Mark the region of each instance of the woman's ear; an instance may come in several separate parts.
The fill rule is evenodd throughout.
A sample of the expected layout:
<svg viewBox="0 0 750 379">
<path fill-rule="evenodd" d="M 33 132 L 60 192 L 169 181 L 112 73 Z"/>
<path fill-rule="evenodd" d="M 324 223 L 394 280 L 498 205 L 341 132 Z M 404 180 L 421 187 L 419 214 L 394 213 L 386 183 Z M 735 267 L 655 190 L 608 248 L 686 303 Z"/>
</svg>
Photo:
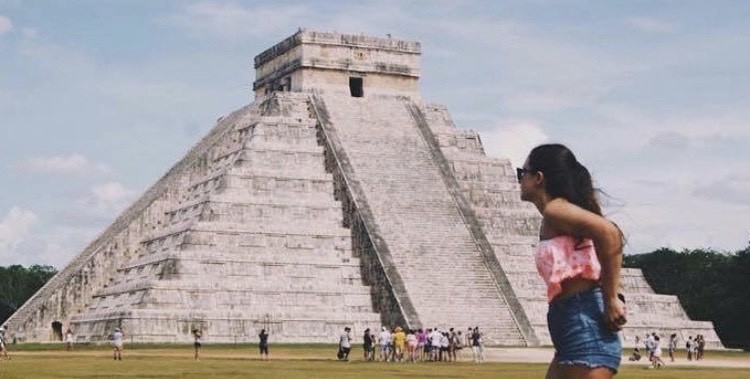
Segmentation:
<svg viewBox="0 0 750 379">
<path fill-rule="evenodd" d="M 544 173 L 541 171 L 535 171 L 533 176 L 533 180 L 536 185 L 541 186 L 543 185 L 544 179 Z"/>
</svg>

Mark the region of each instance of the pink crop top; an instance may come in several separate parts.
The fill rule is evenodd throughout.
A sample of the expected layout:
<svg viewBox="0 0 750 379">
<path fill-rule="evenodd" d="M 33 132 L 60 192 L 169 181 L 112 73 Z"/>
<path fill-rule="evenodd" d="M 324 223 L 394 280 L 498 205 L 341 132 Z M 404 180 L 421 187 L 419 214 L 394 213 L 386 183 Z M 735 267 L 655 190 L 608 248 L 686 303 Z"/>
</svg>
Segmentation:
<svg viewBox="0 0 750 379">
<path fill-rule="evenodd" d="M 584 239 L 576 244 L 577 240 L 570 235 L 562 235 L 549 239 L 540 241 L 536 249 L 535 259 L 538 272 L 547 285 L 547 294 L 549 303 L 562 291 L 561 281 L 569 278 L 580 277 L 593 280 L 600 280 L 601 266 L 596 253 L 593 242 L 589 239 Z"/>
</svg>

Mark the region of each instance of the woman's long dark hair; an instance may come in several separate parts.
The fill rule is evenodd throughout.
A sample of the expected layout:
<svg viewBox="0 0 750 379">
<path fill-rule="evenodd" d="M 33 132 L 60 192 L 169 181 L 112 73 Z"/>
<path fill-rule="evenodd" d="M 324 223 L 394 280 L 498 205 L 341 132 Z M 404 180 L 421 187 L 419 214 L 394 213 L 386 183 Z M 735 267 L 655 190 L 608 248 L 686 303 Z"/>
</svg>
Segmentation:
<svg viewBox="0 0 750 379">
<path fill-rule="evenodd" d="M 587 210 L 602 216 L 601 206 L 598 201 L 590 173 L 576 158 L 572 151 L 562 144 L 546 144 L 535 147 L 530 153 L 528 158 L 529 170 L 543 172 L 545 190 L 553 199 L 560 197 Z"/>
</svg>

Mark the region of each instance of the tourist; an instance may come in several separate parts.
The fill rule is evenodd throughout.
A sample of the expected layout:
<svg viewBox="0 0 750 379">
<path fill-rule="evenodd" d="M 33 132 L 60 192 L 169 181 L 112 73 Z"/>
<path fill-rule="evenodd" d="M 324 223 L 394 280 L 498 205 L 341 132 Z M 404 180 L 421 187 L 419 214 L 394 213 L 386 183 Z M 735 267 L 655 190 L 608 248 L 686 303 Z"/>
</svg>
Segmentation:
<svg viewBox="0 0 750 379">
<path fill-rule="evenodd" d="M 425 360 L 425 348 L 427 341 L 427 335 L 424 329 L 420 328 L 417 333 L 417 350 L 416 354 L 415 354 L 418 360 L 423 361 Z"/>
<path fill-rule="evenodd" d="M 363 334 L 363 348 L 364 354 L 363 359 L 366 361 L 371 361 L 372 359 L 373 347 L 372 342 L 372 338 L 370 328 L 366 328 Z"/>
<path fill-rule="evenodd" d="M 472 346 L 473 346 L 471 336 L 472 338 L 473 332 L 473 328 L 469 327 L 464 337 L 465 338 L 464 342 L 464 346 L 468 347 L 467 348 L 464 353 L 467 355 L 469 354 L 469 349 L 470 351 L 471 349 L 473 354 L 473 350 Z"/>
<path fill-rule="evenodd" d="M 547 378 L 612 378 L 619 368 L 622 352 L 622 348 L 618 333 L 626 322 L 624 298 L 618 296 L 623 239 L 622 233 L 616 225 L 603 217 L 589 172 L 566 146 L 558 144 L 539 145 L 531 151 L 522 168 L 517 168 L 517 178 L 520 184 L 522 200 L 532 202 L 542 216 L 540 239 L 535 255 L 537 270 L 546 283 L 549 306 L 547 318 L 550 335 L 556 351 L 547 373 Z"/>
<path fill-rule="evenodd" d="M 632 361 L 640 361 L 640 360 L 642 357 L 640 351 L 638 347 L 636 347 L 632 353 L 631 357 L 629 357 L 629 360 Z"/>
<path fill-rule="evenodd" d="M 674 356 L 677 346 L 677 335 L 678 334 L 674 333 L 670 335 L 670 339 L 668 345 L 668 352 L 670 359 L 671 363 L 675 361 Z"/>
<path fill-rule="evenodd" d="M 266 329 L 262 329 L 258 336 L 259 338 L 259 352 L 261 360 L 269 360 L 269 344 L 268 340 L 270 335 L 266 331 Z"/>
<path fill-rule="evenodd" d="M 393 336 L 394 356 L 394 361 L 402 362 L 404 350 L 405 349 L 406 335 L 401 327 L 397 326 L 394 330 Z"/>
<path fill-rule="evenodd" d="M 406 336 L 406 346 L 408 354 L 409 361 L 413 363 L 416 362 L 416 354 L 418 343 L 418 339 L 415 330 L 409 329 L 408 333 Z"/>
<path fill-rule="evenodd" d="M 696 360 L 702 360 L 703 358 L 705 347 L 705 339 L 703 335 L 699 333 L 696 338 Z"/>
<path fill-rule="evenodd" d="M 0 326 L 0 356 L 4 357 L 6 360 L 10 360 L 10 358 L 8 355 L 8 350 L 6 340 L 6 331 L 5 326 Z"/>
<path fill-rule="evenodd" d="M 120 328 L 115 328 L 112 335 L 113 347 L 113 359 L 120 361 L 122 360 L 122 353 L 124 346 L 124 334 Z"/>
<path fill-rule="evenodd" d="M 448 357 L 448 361 L 457 362 L 457 352 L 460 348 L 461 343 L 457 333 L 453 328 L 449 328 L 449 342 Z"/>
<path fill-rule="evenodd" d="M 479 330 L 478 325 L 472 329 L 471 338 L 471 344 L 473 356 L 473 361 L 476 363 L 481 363 L 485 361 L 484 354 L 483 343 L 482 338 L 482 334 Z"/>
<path fill-rule="evenodd" d="M 390 332 L 390 339 L 388 344 L 389 358 L 390 362 L 395 362 L 396 353 L 395 344 L 395 338 L 396 328 L 394 327 Z"/>
<path fill-rule="evenodd" d="M 201 330 L 197 328 L 196 328 L 192 331 L 194 338 L 194 358 L 195 360 L 199 360 L 200 348 L 201 350 L 202 343 L 201 345 L 202 334 Z"/>
<path fill-rule="evenodd" d="M 66 346 L 66 351 L 70 352 L 73 351 L 74 338 L 74 334 L 70 328 L 68 328 L 65 335 L 64 340 L 64 342 Z"/>
<path fill-rule="evenodd" d="M 349 361 L 349 355 L 351 348 L 351 339 L 350 330 L 351 330 L 348 326 L 344 328 L 344 332 L 340 335 L 339 346 L 339 359 L 345 361 Z"/>
<path fill-rule="evenodd" d="M 459 329 L 456 334 L 454 343 L 455 345 L 455 350 L 457 351 L 461 351 L 461 354 L 462 360 L 464 355 L 463 350 L 464 342 L 463 344 L 464 338 L 462 335 L 462 333 Z M 457 361 L 457 353 L 454 352 L 454 360 Z"/>
<path fill-rule="evenodd" d="M 439 360 L 442 361 L 449 361 L 450 340 L 448 332 L 442 332 L 441 343 L 440 356 Z"/>
<path fill-rule="evenodd" d="M 688 341 L 687 339 L 686 343 L 687 360 L 692 362 L 693 358 L 693 354 L 695 350 L 695 344 L 692 336 L 689 336 Z"/>
<path fill-rule="evenodd" d="M 665 365 L 661 358 L 662 354 L 662 350 L 660 346 L 660 337 L 657 335 L 654 336 L 653 352 L 651 360 L 652 368 L 658 369 Z"/>
<path fill-rule="evenodd" d="M 649 362 L 653 361 L 654 353 L 656 345 L 656 341 L 655 338 L 656 334 L 657 333 L 653 332 L 651 334 L 647 334 L 645 343 L 647 349 Z"/>
<path fill-rule="evenodd" d="M 388 361 L 389 355 L 389 346 L 391 339 L 391 335 L 387 328 L 383 326 L 380 333 L 378 341 L 380 346 L 380 361 Z"/>
<path fill-rule="evenodd" d="M 376 357 L 377 345 L 377 338 L 373 331 L 370 334 L 371 343 L 370 347 L 371 351 L 370 359 L 371 361 L 375 361 Z"/>
<path fill-rule="evenodd" d="M 430 340 L 430 360 L 435 362 L 440 360 L 440 352 L 441 348 L 442 334 L 438 328 L 434 328 L 430 334 L 429 338 Z"/>
<path fill-rule="evenodd" d="M 629 361 L 639 361 L 641 358 L 640 350 L 639 347 L 640 337 L 636 335 L 635 337 L 635 341 L 634 348 L 632 355 L 629 357 Z"/>
<path fill-rule="evenodd" d="M 423 354 L 422 361 L 431 361 L 432 359 L 432 337 L 431 339 L 432 333 L 432 329 L 428 327 L 425 331 L 425 342 L 423 350 Z"/>
</svg>

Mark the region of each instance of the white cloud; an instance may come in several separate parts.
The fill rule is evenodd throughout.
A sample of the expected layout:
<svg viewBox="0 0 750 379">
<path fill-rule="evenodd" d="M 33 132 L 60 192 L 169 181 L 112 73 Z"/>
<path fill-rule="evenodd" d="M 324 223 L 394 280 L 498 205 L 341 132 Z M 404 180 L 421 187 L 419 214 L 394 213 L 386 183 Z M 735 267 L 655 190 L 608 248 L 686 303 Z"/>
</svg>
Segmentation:
<svg viewBox="0 0 750 379">
<path fill-rule="evenodd" d="M 35 157 L 27 159 L 19 165 L 22 169 L 37 173 L 54 174 L 78 174 L 105 173 L 110 173 L 111 169 L 106 165 L 98 163 L 89 162 L 85 157 L 79 154 L 73 154 L 66 156 Z"/>
<path fill-rule="evenodd" d="M 650 144 L 656 148 L 662 148 L 674 150 L 677 149 L 684 149 L 688 147 L 691 142 L 689 138 L 678 132 L 671 131 L 658 134 L 650 139 Z"/>
<path fill-rule="evenodd" d="M 13 29 L 13 25 L 10 19 L 4 15 L 0 14 L 0 35 L 1 35 L 10 31 Z"/>
<path fill-rule="evenodd" d="M 708 201 L 696 198 L 686 191 L 666 191 L 656 190 L 648 201 L 634 200 L 625 206 L 625 210 L 610 216 L 623 228 L 629 242 L 626 247 L 628 252 L 644 253 L 659 247 L 667 247 L 679 250 L 685 249 L 704 248 L 733 251 L 743 248 L 747 242 L 747 208 L 726 202 Z M 717 216 L 722 221 L 716 221 Z"/>
<path fill-rule="evenodd" d="M 717 200 L 733 204 L 740 206 L 744 205 L 750 207 L 750 175 L 746 173 L 736 173 L 725 176 L 719 180 L 699 187 L 694 190 L 693 194 L 701 198 L 712 200 Z"/>
<path fill-rule="evenodd" d="M 229 39 L 264 36 L 271 34 L 278 30 L 284 30 L 288 33 L 291 25 L 298 20 L 307 19 L 309 11 L 304 5 L 276 6 L 269 6 L 253 8 L 225 2 L 199 2 L 188 5 L 178 13 L 163 17 L 160 21 L 168 25 L 177 26 L 199 35 L 206 35 Z"/>
<path fill-rule="evenodd" d="M 127 188 L 118 182 L 109 182 L 107 183 L 95 186 L 91 190 L 91 195 L 87 198 L 83 200 L 85 204 L 94 206 L 96 210 L 111 215 L 124 209 L 137 192 L 134 190 Z"/>
<path fill-rule="evenodd" d="M 618 87 L 626 78 L 643 69 L 642 62 L 626 55 L 614 55 L 604 47 L 588 44 L 578 39 L 567 30 L 557 31 L 510 19 L 480 16 L 467 23 L 461 19 L 449 18 L 428 21 L 422 20 L 422 26 L 448 39 L 447 43 L 439 43 L 434 48 L 441 49 L 443 56 L 456 56 L 454 66 L 446 66 L 446 72 L 440 75 L 454 75 L 458 72 L 468 71 L 472 73 L 468 78 L 480 78 L 475 82 L 466 83 L 481 92 L 499 100 L 507 112 L 548 112 L 587 107 L 592 105 Z M 481 61 L 462 68 L 468 56 L 481 57 Z M 477 38 L 477 36 L 491 36 L 491 38 Z"/>
<path fill-rule="evenodd" d="M 587 127 L 594 132 L 606 133 L 607 138 L 613 141 L 617 141 L 617 146 L 634 153 L 640 153 L 644 148 L 663 147 L 669 147 L 673 148 L 704 145 L 716 138 L 735 140 L 745 140 L 750 139 L 750 128 L 747 128 L 747 120 L 750 115 L 745 109 L 702 109 L 698 107 L 673 111 L 669 109 L 661 110 L 648 110 L 644 107 L 638 107 L 621 104 L 614 105 L 610 104 L 596 107 L 593 111 L 597 116 L 602 118 L 599 125 L 606 125 L 606 128 Z"/>
<path fill-rule="evenodd" d="M 672 33 L 676 30 L 675 26 L 670 23 L 659 20 L 653 18 L 645 17 L 633 17 L 625 20 L 625 23 L 632 28 L 639 31 L 649 33 Z"/>
<path fill-rule="evenodd" d="M 32 211 L 15 206 L 4 216 L 0 224 L 0 257 L 4 260 L 11 257 L 8 256 L 13 254 L 18 245 L 28 238 L 31 228 L 38 220 L 38 216 Z M 0 265 L 4 265 L 1 261 Z"/>
<path fill-rule="evenodd" d="M 76 254 L 80 253 L 87 244 L 101 232 L 100 228 L 80 227 L 72 227 L 62 224 L 45 229 L 43 233 L 35 233 L 34 238 L 29 238 L 15 250 L 12 254 L 5 257 L 0 256 L 7 263 L 4 265 L 13 264 L 29 265 L 38 264 L 51 265 L 60 269 L 66 266 Z"/>
<path fill-rule="evenodd" d="M 510 121 L 499 124 L 492 130 L 480 132 L 481 139 L 486 152 L 490 156 L 502 158 L 508 158 L 515 167 L 521 167 L 531 149 L 536 146 L 547 141 L 548 137 L 540 127 L 534 121 Z"/>
</svg>

